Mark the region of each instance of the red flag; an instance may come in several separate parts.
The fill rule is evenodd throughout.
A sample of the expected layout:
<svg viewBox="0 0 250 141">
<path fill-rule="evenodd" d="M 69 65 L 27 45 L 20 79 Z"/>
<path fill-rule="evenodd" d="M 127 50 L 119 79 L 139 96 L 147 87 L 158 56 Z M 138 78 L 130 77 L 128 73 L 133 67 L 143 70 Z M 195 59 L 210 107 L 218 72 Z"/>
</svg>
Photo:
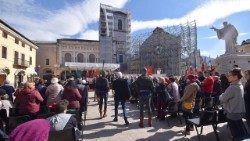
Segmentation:
<svg viewBox="0 0 250 141">
<path fill-rule="evenodd" d="M 147 74 L 148 76 L 153 74 L 153 69 L 152 65 L 149 65 L 145 68 L 147 68 Z"/>
</svg>

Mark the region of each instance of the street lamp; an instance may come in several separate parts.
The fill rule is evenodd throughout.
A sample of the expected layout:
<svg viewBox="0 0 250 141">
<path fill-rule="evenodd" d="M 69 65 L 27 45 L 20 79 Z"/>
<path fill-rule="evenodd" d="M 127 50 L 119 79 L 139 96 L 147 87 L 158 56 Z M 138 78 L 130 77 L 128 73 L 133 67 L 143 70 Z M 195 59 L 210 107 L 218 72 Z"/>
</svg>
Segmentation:
<svg viewBox="0 0 250 141">
<path fill-rule="evenodd" d="M 57 71 L 59 67 L 59 65 L 58 64 L 54 64 L 54 69 L 55 67 L 54 74 L 55 76 L 59 75 L 57 73 Z"/>
</svg>

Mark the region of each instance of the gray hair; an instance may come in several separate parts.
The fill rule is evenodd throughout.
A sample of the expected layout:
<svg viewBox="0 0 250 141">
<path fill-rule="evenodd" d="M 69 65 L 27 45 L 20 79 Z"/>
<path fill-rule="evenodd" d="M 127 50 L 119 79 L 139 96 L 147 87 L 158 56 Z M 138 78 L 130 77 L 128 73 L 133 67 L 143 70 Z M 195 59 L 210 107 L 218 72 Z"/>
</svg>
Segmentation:
<svg viewBox="0 0 250 141">
<path fill-rule="evenodd" d="M 10 81 L 9 80 L 5 80 L 4 83 L 5 84 L 10 84 Z"/>
<path fill-rule="evenodd" d="M 122 78 L 122 73 L 121 72 L 117 72 L 116 74 L 118 78 Z"/>
</svg>

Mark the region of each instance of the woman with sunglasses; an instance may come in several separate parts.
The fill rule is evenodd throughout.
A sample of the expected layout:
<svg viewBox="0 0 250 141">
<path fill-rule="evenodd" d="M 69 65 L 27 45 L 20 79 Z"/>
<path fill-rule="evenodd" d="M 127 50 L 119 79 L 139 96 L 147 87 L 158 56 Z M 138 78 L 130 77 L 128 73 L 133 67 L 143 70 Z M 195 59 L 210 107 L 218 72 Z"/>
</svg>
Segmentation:
<svg viewBox="0 0 250 141">
<path fill-rule="evenodd" d="M 225 110 L 229 128 L 233 137 L 233 140 L 241 138 L 248 134 L 247 133 L 247 132 L 243 122 L 242 119 L 244 117 L 245 111 L 244 96 L 244 90 L 243 86 L 241 82 L 241 79 L 243 76 L 240 68 L 235 68 L 229 72 L 228 75 L 228 80 L 230 83 L 230 85 L 225 91 L 219 98 L 220 101 L 223 106 L 224 110 Z"/>
</svg>

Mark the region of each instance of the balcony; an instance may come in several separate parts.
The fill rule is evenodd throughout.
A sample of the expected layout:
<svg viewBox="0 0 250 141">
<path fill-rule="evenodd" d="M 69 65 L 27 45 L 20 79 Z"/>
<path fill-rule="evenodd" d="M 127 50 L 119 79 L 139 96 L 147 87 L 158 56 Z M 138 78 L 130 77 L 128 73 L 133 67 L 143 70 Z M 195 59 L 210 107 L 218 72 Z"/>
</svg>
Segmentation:
<svg viewBox="0 0 250 141">
<path fill-rule="evenodd" d="M 14 61 L 14 62 L 13 66 L 16 67 L 21 68 L 25 68 L 29 67 L 30 64 L 29 61 L 19 58 L 15 58 Z"/>
</svg>

